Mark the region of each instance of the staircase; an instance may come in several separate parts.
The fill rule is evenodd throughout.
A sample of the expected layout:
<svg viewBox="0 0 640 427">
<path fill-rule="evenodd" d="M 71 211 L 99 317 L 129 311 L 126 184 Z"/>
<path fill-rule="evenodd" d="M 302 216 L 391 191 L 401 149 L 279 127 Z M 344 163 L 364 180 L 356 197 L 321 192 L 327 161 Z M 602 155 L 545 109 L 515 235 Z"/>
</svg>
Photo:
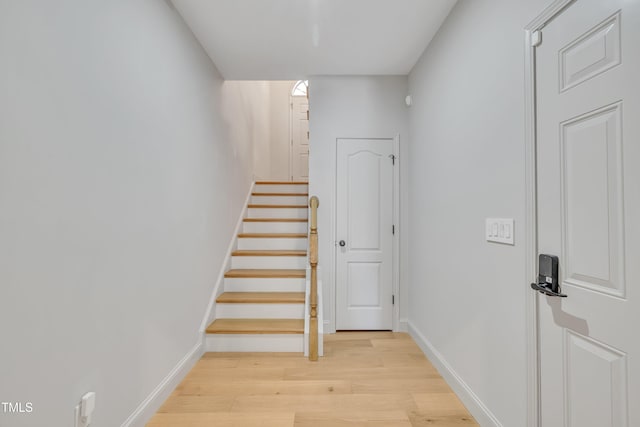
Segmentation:
<svg viewBox="0 0 640 427">
<path fill-rule="evenodd" d="M 308 245 L 307 239 L 308 185 L 302 182 L 256 182 L 247 210 L 247 217 L 243 219 L 242 232 L 237 235 L 237 249 L 232 252 L 231 267 L 224 275 L 224 291 L 216 298 L 215 319 L 206 330 L 207 351 L 238 352 L 242 351 L 289 352 L 304 352 L 305 283 Z"/>
</svg>

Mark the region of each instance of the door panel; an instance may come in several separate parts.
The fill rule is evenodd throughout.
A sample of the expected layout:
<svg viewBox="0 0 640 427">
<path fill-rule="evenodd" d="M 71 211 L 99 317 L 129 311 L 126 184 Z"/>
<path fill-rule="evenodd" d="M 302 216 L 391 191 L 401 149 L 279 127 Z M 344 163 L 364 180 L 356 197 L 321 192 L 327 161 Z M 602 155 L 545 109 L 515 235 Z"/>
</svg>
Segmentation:
<svg viewBox="0 0 640 427">
<path fill-rule="evenodd" d="M 309 169 L 309 105 L 307 97 L 297 96 L 291 97 L 292 111 L 291 159 L 292 177 L 293 181 L 308 181 Z"/>
<path fill-rule="evenodd" d="M 611 17 L 588 31 L 578 39 L 571 43 L 560 51 L 561 92 L 566 90 L 602 73 L 620 63 L 620 13 L 616 13 Z"/>
<path fill-rule="evenodd" d="M 587 426 L 591 425 L 604 426 L 623 426 L 626 420 L 625 415 L 627 411 L 626 370 L 626 355 L 602 343 L 566 329 L 565 330 L 565 360 L 566 378 L 565 383 L 567 412 L 566 416 L 568 426 Z"/>
<path fill-rule="evenodd" d="M 349 251 L 381 250 L 380 227 L 381 195 L 380 181 L 381 177 L 381 162 L 389 159 L 383 159 L 381 154 L 367 150 L 347 154 L 347 187 L 349 195 L 346 201 L 347 205 L 348 230 L 347 240 Z"/>
<path fill-rule="evenodd" d="M 564 224 L 562 257 L 566 263 L 566 283 L 618 296 L 624 296 L 624 256 L 622 228 L 622 187 L 621 164 L 622 160 L 621 139 L 621 104 L 618 103 L 561 124 L 561 131 L 563 198 L 563 217 Z"/>
<path fill-rule="evenodd" d="M 347 266 L 348 270 L 347 288 L 348 296 L 348 308 L 369 307 L 377 308 L 381 306 L 381 293 L 380 272 L 381 262 L 349 262 Z"/>
<path fill-rule="evenodd" d="M 640 2 L 620 0 L 576 0 L 542 29 L 542 43 L 536 49 L 536 75 L 538 242 L 540 252 L 559 256 L 559 277 L 561 290 L 568 298 L 553 297 L 538 293 L 541 425 L 545 427 L 565 426 L 586 427 L 640 426 L 640 407 L 629 403 L 640 401 L 640 341 L 633 327 L 640 322 L 640 195 L 638 188 L 640 181 L 640 91 L 637 78 L 640 74 Z"/>
<path fill-rule="evenodd" d="M 336 329 L 392 329 L 392 275 L 393 237 L 392 233 L 393 217 L 393 163 L 390 157 L 393 153 L 393 140 L 339 140 L 337 154 L 337 240 L 344 240 L 344 246 L 337 246 L 337 296 Z"/>
</svg>

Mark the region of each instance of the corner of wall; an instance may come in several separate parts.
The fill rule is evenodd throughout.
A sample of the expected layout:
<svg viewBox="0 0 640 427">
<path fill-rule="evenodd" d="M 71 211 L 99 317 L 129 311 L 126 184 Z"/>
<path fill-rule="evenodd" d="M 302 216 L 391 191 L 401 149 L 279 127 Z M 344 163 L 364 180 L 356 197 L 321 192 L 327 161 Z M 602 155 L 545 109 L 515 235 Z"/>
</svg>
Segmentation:
<svg viewBox="0 0 640 427">
<path fill-rule="evenodd" d="M 192 348 L 174 367 L 150 394 L 134 411 L 123 423 L 121 427 L 143 427 L 154 415 L 173 391 L 201 357 L 204 352 L 203 340 L 200 338 Z"/>
<path fill-rule="evenodd" d="M 407 323 L 409 333 L 414 339 L 429 360 L 434 366 L 481 426 L 490 427 L 503 427 L 502 425 L 490 410 L 464 381 L 461 377 L 435 348 L 430 342 L 415 326 L 410 320 Z"/>
</svg>

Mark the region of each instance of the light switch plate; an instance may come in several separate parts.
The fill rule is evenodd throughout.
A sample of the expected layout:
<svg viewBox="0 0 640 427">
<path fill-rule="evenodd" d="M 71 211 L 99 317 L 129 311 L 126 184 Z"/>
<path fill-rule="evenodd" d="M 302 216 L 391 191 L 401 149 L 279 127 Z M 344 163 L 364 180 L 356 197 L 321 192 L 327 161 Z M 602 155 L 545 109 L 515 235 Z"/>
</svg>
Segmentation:
<svg viewBox="0 0 640 427">
<path fill-rule="evenodd" d="M 514 237 L 515 233 L 514 218 L 487 218 L 485 230 L 486 234 L 486 241 L 514 245 L 515 243 Z"/>
</svg>

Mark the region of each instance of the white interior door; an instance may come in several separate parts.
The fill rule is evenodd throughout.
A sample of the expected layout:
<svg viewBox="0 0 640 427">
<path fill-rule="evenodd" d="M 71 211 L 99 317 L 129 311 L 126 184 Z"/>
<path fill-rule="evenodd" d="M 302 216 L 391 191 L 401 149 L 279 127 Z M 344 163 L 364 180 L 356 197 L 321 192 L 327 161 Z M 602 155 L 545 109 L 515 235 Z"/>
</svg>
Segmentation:
<svg viewBox="0 0 640 427">
<path fill-rule="evenodd" d="M 336 239 L 339 243 L 337 247 L 336 266 L 336 329 L 341 330 L 392 330 L 393 260 L 393 192 L 394 186 L 393 161 L 394 145 L 393 140 L 344 139 L 337 142 L 337 202 Z"/>
<path fill-rule="evenodd" d="M 542 29 L 542 44 L 536 48 L 538 240 L 539 252 L 559 256 L 559 289 L 567 298 L 538 294 L 541 419 L 541 426 L 591 427 L 640 426 L 640 301 L 640 85 L 640 2 L 621 0 L 577 0 Z"/>
<path fill-rule="evenodd" d="M 292 117 L 291 136 L 291 159 L 292 181 L 308 181 L 309 173 L 309 106 L 308 99 L 303 96 L 291 96 Z"/>
</svg>

